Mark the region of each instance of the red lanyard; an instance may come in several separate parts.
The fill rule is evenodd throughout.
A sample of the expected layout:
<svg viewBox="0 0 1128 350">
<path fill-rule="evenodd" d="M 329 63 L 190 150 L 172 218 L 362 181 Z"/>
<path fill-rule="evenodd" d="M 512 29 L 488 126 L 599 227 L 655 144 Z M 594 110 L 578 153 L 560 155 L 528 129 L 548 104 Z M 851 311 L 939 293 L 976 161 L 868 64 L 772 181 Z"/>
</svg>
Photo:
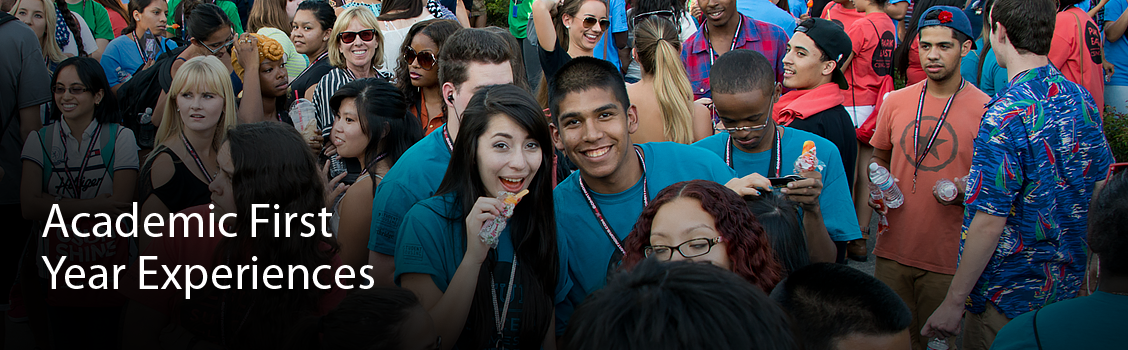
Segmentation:
<svg viewBox="0 0 1128 350">
<path fill-rule="evenodd" d="M 69 150 L 66 145 L 67 135 L 66 136 L 61 125 L 58 127 L 63 149 L 64 156 L 63 167 L 73 189 L 73 199 L 81 199 L 81 193 L 82 183 L 84 180 L 84 174 L 87 169 L 88 162 L 94 149 L 94 145 L 99 136 L 102 125 L 98 124 L 92 134 L 86 151 L 80 165 L 77 178 L 71 174 L 69 163 Z M 103 164 L 107 171 L 111 171 L 112 164 Z M 96 120 L 91 122 L 97 123 Z"/>
<path fill-rule="evenodd" d="M 448 151 L 453 152 L 453 142 L 449 134 L 448 129 L 446 126 L 444 126 L 442 134 L 443 137 L 448 149 Z"/>
<path fill-rule="evenodd" d="M 959 89 L 948 99 L 935 127 L 923 150 L 917 155 L 914 166 L 913 185 L 913 191 L 915 194 L 917 173 L 921 164 L 933 146 L 938 135 L 943 126 L 954 99 L 966 84 L 966 80 L 961 79 L 961 83 Z M 916 113 L 914 127 L 914 151 L 919 151 L 920 129 L 926 92 L 929 84 L 926 81 L 919 98 L 917 111 Z"/>
<path fill-rule="evenodd" d="M 769 165 L 774 167 L 768 170 L 768 174 L 774 174 L 773 177 L 781 177 L 781 172 L 782 146 L 781 135 L 778 127 L 776 127 L 775 134 L 775 141 L 771 150 Z M 735 169 L 732 156 L 733 149 L 731 133 L 726 143 L 725 158 L 726 164 L 731 168 Z"/>
<path fill-rule="evenodd" d="M 737 39 L 741 31 L 743 20 L 743 15 L 737 14 L 740 15 L 736 29 L 734 33 L 729 52 L 737 48 Z M 719 56 L 715 52 L 707 34 L 707 26 L 705 26 L 706 34 L 706 42 L 708 43 L 710 56 L 710 67 L 714 63 L 714 59 Z"/>
<path fill-rule="evenodd" d="M 582 178 L 579 182 L 581 190 L 594 214 L 599 221 L 601 226 L 620 252 L 625 256 L 626 252 L 621 242 L 617 237 L 615 233 L 606 220 L 598 206 L 594 201 Z M 638 146 L 635 146 L 635 151 L 642 167 L 643 196 L 642 200 L 644 209 L 649 204 L 648 184 L 646 174 L 645 160 Z"/>
<path fill-rule="evenodd" d="M 205 177 L 209 184 L 213 181 L 213 177 L 208 171 L 200 158 L 197 154 L 190 142 L 188 141 L 183 132 L 180 135 L 189 154 L 193 159 L 198 167 Z"/>
</svg>

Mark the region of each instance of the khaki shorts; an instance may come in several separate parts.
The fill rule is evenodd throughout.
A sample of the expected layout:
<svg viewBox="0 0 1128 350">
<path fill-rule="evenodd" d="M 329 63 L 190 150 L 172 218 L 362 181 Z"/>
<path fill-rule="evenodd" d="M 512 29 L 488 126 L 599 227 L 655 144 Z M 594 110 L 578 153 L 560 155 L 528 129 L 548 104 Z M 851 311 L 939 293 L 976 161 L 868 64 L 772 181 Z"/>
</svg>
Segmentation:
<svg viewBox="0 0 1128 350">
<path fill-rule="evenodd" d="M 926 321 L 944 300 L 953 276 L 929 271 L 901 264 L 893 260 L 877 257 L 874 277 L 883 282 L 899 295 L 909 308 L 912 313 L 912 322 L 909 330 L 913 350 L 925 350 L 930 339 L 920 336 L 920 331 Z M 952 337 L 949 349 L 956 349 L 953 338 Z"/>
<path fill-rule="evenodd" d="M 470 11 L 469 16 L 473 17 L 485 15 L 485 0 L 472 0 L 472 7 Z"/>
<path fill-rule="evenodd" d="M 989 350 L 997 334 L 1011 319 L 1002 314 L 988 301 L 985 311 L 980 314 L 976 314 L 969 312 L 965 312 L 963 332 L 963 342 L 962 346 L 964 350 Z"/>
</svg>

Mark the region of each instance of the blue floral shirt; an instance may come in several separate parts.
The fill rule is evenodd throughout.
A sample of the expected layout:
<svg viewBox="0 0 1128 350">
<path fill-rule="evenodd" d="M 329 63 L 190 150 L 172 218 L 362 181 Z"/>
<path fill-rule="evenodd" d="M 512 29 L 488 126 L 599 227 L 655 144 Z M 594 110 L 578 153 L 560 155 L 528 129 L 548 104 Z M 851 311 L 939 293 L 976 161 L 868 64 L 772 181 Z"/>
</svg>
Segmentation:
<svg viewBox="0 0 1128 350">
<path fill-rule="evenodd" d="M 1103 132 L 1101 119 L 1092 96 L 1082 87 L 1066 79 L 1057 68 L 1048 65 L 1021 73 L 999 91 L 989 105 L 977 135 L 968 186 L 961 242 L 961 255 L 970 224 L 977 211 L 1008 218 L 997 247 L 969 296 L 967 311 L 982 313 L 988 301 L 1010 319 L 1057 301 L 1075 297 L 1081 285 L 1086 262 L 1085 241 L 1089 203 L 1094 190 L 1094 182 L 1104 179 L 1113 160 Z"/>
</svg>

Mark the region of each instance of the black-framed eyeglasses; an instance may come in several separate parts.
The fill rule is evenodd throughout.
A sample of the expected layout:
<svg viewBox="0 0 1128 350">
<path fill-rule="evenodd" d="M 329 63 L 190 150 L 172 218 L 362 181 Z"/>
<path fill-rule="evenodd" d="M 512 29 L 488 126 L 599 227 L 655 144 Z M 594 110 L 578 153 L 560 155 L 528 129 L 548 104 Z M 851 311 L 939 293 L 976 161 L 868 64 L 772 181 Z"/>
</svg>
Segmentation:
<svg viewBox="0 0 1128 350">
<path fill-rule="evenodd" d="M 432 52 L 426 51 L 418 53 L 411 47 L 408 47 L 404 50 L 403 57 L 405 61 L 409 66 L 413 61 L 417 60 L 422 69 L 430 71 L 434 66 L 436 62 L 436 57 Z"/>
<path fill-rule="evenodd" d="M 225 42 L 216 46 L 218 44 L 202 44 L 212 55 L 218 56 L 220 50 L 224 50 L 225 52 L 230 53 L 236 38 L 233 32 L 231 38 Z M 215 47 L 213 50 L 213 46 Z"/>
<path fill-rule="evenodd" d="M 363 42 L 368 42 L 372 41 L 376 37 L 376 33 L 375 29 L 367 29 L 359 31 L 354 32 L 348 31 L 339 33 L 338 38 L 342 43 L 346 44 L 350 44 L 355 41 L 358 36 Z"/>
<path fill-rule="evenodd" d="M 771 103 L 767 105 L 767 109 L 763 114 L 768 116 L 764 123 L 760 125 L 737 127 L 721 127 L 717 125 L 714 126 L 714 132 L 727 132 L 731 133 L 734 132 L 749 131 L 756 132 L 761 131 L 769 127 L 773 121 L 771 116 L 772 108 L 777 101 L 778 96 L 773 95 Z M 705 106 L 709 108 L 712 115 L 716 116 L 715 120 L 721 119 L 717 112 L 714 104 L 710 103 Z M 780 87 L 780 83 L 775 83 L 773 86 L 777 89 Z"/>
<path fill-rule="evenodd" d="M 691 258 L 701 256 L 709 253 L 712 247 L 723 242 L 723 237 L 719 236 L 711 239 L 705 238 L 699 238 L 686 241 L 676 246 L 663 246 L 659 245 L 647 246 L 644 249 L 644 255 L 647 257 L 654 257 L 660 260 L 667 261 L 671 259 L 675 250 L 685 258 Z"/>
<path fill-rule="evenodd" d="M 652 11 L 638 14 L 633 16 L 631 19 L 632 20 L 631 27 L 637 27 L 638 23 L 642 22 L 651 17 L 656 16 L 672 21 L 674 16 L 674 12 L 670 10 L 655 10 L 657 11 Z"/>
<path fill-rule="evenodd" d="M 90 90 L 83 86 L 79 86 L 77 85 L 69 87 L 69 89 L 65 86 L 61 85 L 57 85 L 52 89 L 53 93 L 57 95 L 61 95 L 68 91 L 68 89 L 72 95 L 79 95 L 85 93 Z"/>
<path fill-rule="evenodd" d="M 582 24 L 584 29 L 589 29 L 598 23 L 601 29 L 605 31 L 610 29 L 610 20 L 605 18 L 601 19 L 597 19 L 596 17 L 589 17 L 584 18 Z"/>
</svg>

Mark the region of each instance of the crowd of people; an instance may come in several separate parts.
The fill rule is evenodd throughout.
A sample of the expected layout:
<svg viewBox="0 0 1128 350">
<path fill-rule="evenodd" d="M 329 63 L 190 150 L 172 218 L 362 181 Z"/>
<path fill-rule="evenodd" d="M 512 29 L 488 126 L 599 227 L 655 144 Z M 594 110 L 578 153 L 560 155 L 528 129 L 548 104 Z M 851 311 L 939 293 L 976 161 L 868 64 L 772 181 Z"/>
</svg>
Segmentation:
<svg viewBox="0 0 1128 350">
<path fill-rule="evenodd" d="M 488 6 L 481 0 L 129 0 L 2 0 L 0 16 L 0 219 L 4 224 L 0 285 L 5 321 L 0 344 L 37 348 L 606 349 L 1114 349 L 1128 319 L 1128 163 L 1116 163 L 1106 132 L 1105 121 L 1128 113 L 1128 0 L 504 0 L 507 28 L 487 27 Z M 139 256 L 164 266 L 291 266 L 290 274 L 250 276 L 290 286 L 278 289 L 208 285 L 188 299 L 178 288 L 146 288 Z M 92 214 L 236 216 L 234 220 L 158 224 L 162 236 L 74 237 L 66 232 L 98 230 Z M 249 219 L 259 203 L 296 215 L 329 212 L 328 236 L 288 236 L 305 229 L 302 222 L 264 223 Z M 94 277 L 72 285 L 70 267 L 123 266 L 111 289 Z M 153 278 L 192 281 L 192 272 L 165 269 Z M 877 259 L 872 275 L 847 265 L 847 260 Z M 322 289 L 295 277 L 294 268 L 312 272 L 311 281 L 337 283 Z M 64 229 L 44 224 L 56 216 L 72 224 Z M 66 270 L 65 286 L 49 279 Z M 363 286 L 346 290 L 340 280 Z"/>
</svg>

